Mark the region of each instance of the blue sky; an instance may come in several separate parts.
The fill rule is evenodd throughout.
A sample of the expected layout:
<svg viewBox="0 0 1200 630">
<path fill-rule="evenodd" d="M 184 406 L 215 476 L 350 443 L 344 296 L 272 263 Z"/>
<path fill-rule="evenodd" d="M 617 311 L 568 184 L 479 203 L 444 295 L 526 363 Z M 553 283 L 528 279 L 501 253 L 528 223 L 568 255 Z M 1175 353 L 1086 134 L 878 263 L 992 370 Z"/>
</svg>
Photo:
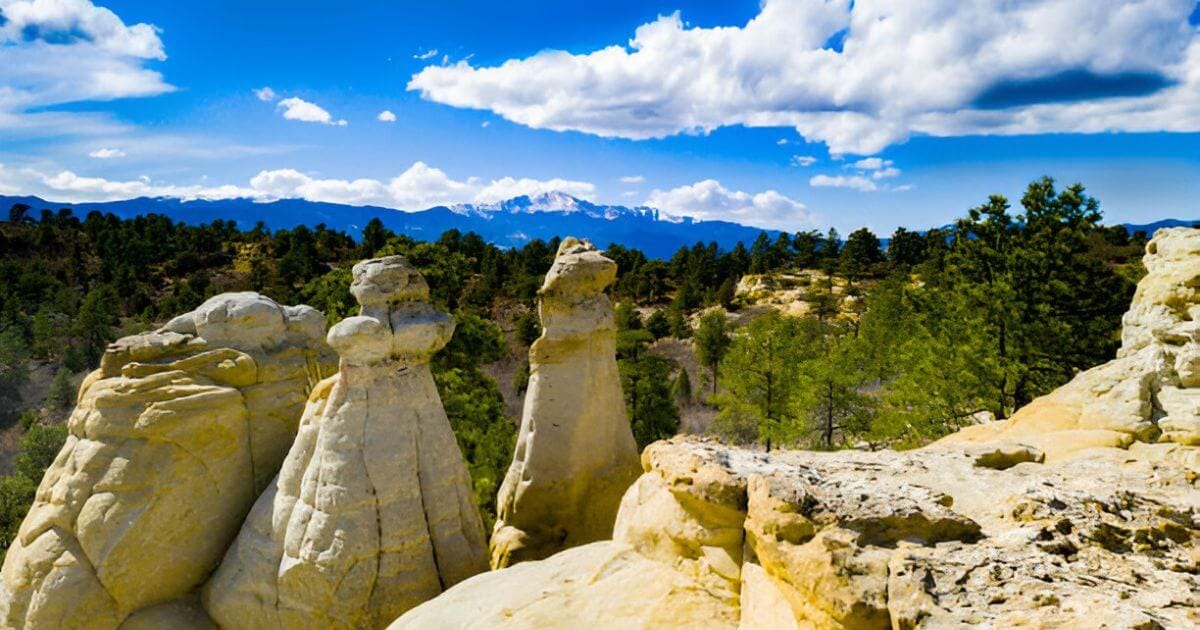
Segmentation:
<svg viewBox="0 0 1200 630">
<path fill-rule="evenodd" d="M 105 0 L 0 0 L 0 193 L 28 193 L 66 201 L 126 198 L 140 195 L 294 197 L 415 209 L 442 203 L 489 201 L 513 194 L 559 189 L 600 202 L 656 205 L 670 212 L 786 229 L 870 227 L 884 234 L 899 225 L 920 228 L 946 223 L 995 192 L 1018 198 L 1025 183 L 1043 174 L 1088 186 L 1112 222 L 1200 217 L 1200 11 L 1193 0 L 1065 0 L 983 4 L 941 0 L 792 0 L 700 2 L 506 3 L 255 2 L 211 1 L 200 3 Z"/>
</svg>

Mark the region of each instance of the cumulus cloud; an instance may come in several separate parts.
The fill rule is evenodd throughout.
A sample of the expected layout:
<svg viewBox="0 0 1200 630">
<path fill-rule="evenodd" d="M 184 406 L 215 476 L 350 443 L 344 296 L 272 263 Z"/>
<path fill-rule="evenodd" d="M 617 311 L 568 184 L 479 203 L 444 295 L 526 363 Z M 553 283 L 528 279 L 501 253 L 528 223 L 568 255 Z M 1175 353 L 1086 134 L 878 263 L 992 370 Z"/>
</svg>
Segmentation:
<svg viewBox="0 0 1200 630">
<path fill-rule="evenodd" d="M 886 160 L 879 157 L 869 157 L 857 161 L 845 167 L 850 168 L 858 169 L 861 175 L 870 174 L 871 178 L 877 180 L 893 178 L 899 176 L 902 171 L 894 166 L 893 160 Z"/>
<path fill-rule="evenodd" d="M 819 187 L 848 188 L 865 192 L 872 192 L 878 190 L 878 186 L 870 179 L 861 175 L 840 175 L 832 176 L 824 174 L 818 174 L 809 179 L 810 186 Z"/>
<path fill-rule="evenodd" d="M 644 176 L 638 175 L 634 175 L 630 176 L 623 176 L 619 178 L 619 182 L 627 184 L 638 184 L 642 183 L 646 181 Z"/>
<path fill-rule="evenodd" d="M 791 165 L 801 167 L 807 167 L 817 162 L 819 160 L 815 156 L 807 155 L 793 155 L 790 161 Z"/>
<path fill-rule="evenodd" d="M 277 96 L 273 89 L 268 86 L 264 86 L 263 88 L 253 90 L 254 93 L 257 99 L 264 102 L 271 102 L 275 100 Z"/>
<path fill-rule="evenodd" d="M 407 85 L 426 99 L 457 107 L 483 109 L 532 128 L 579 131 L 600 136 L 642 139 L 709 131 L 723 126 L 792 127 L 806 139 L 826 143 L 831 152 L 871 155 L 914 134 L 952 135 L 1122 131 L 1200 131 L 1200 32 L 1187 21 L 1195 0 L 1025 0 L 1018 2 L 963 2 L 959 0 L 764 0 L 758 15 L 742 26 L 688 27 L 678 12 L 638 27 L 630 40 L 582 55 L 550 50 L 490 67 L 475 67 L 466 62 L 423 68 Z"/>
<path fill-rule="evenodd" d="M 580 181 L 556 178 L 548 180 L 539 180 L 528 178 L 521 178 L 505 177 L 493 181 L 481 189 L 474 197 L 474 203 L 487 203 L 505 200 L 521 196 L 528 196 L 532 197 L 547 193 L 556 192 L 565 193 L 577 198 L 589 200 L 593 199 L 595 194 L 595 187 L 592 183 Z"/>
<path fill-rule="evenodd" d="M 689 216 L 703 220 L 725 220 L 775 229 L 792 230 L 815 224 L 815 218 L 807 209 L 805 205 L 774 190 L 752 193 L 727 188 L 713 178 L 667 190 L 653 189 L 644 204 L 678 216 Z"/>
<path fill-rule="evenodd" d="M 391 123 L 396 122 L 397 118 L 393 112 L 389 110 L 383 110 L 376 116 L 377 120 L 382 122 Z"/>
<path fill-rule="evenodd" d="M 48 124 L 64 133 L 79 133 L 71 124 L 74 120 L 86 120 L 82 115 L 67 113 L 48 118 L 42 112 L 30 113 L 31 109 L 62 104 L 157 95 L 173 90 L 160 73 L 146 67 L 147 63 L 167 59 L 156 27 L 148 24 L 127 25 L 114 13 L 87 0 L 0 0 L 0 92 L 0 128 L 28 128 L 32 125 Z"/>
<path fill-rule="evenodd" d="M 97 159 L 113 159 L 127 156 L 125 152 L 119 149 L 111 148 L 102 148 L 89 152 L 88 156 Z"/>
<path fill-rule="evenodd" d="M 316 104 L 309 102 L 297 97 L 290 97 L 279 101 L 277 106 L 285 119 L 339 126 L 346 126 L 348 122 L 343 119 L 335 120 L 328 111 Z"/>
</svg>

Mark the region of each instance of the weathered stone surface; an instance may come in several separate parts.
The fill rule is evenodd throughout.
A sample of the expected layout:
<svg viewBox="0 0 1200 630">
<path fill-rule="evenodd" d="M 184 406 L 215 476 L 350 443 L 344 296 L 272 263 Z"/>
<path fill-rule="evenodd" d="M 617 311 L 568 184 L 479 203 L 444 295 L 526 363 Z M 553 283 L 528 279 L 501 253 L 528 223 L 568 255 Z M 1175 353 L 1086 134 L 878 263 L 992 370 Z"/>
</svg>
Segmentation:
<svg viewBox="0 0 1200 630">
<path fill-rule="evenodd" d="M 733 611 L 681 574 L 665 565 L 645 557 L 626 545 L 611 541 L 603 541 L 570 549 L 540 561 L 529 561 L 474 577 L 404 615 L 390 626 L 391 630 L 525 628 L 732 628 L 737 626 Z"/>
<path fill-rule="evenodd" d="M 614 541 L 590 545 L 473 578 L 400 618 L 394 628 L 571 627 L 645 628 L 679 626 L 763 628 L 1012 627 L 1193 627 L 1200 622 L 1200 501 L 1195 474 L 1168 458 L 1104 448 L 1084 458 L 1041 465 L 1038 451 L 1017 445 L 936 447 L 907 452 L 751 452 L 693 438 L 678 438 L 649 446 L 642 459 L 647 471 L 623 499 Z M 1175 444 L 1145 444 L 1155 450 L 1186 448 Z"/>
<path fill-rule="evenodd" d="M 318 385 L 309 398 L 296 439 L 279 474 L 255 504 L 235 542 L 203 593 L 205 608 L 222 628 L 365 628 L 385 626 L 408 609 L 440 593 L 445 588 L 488 568 L 482 524 L 473 500 L 467 470 L 445 414 L 428 365 L 429 358 L 448 341 L 455 325 L 449 316 L 428 304 L 428 287 L 418 272 L 399 256 L 361 262 L 354 267 L 352 292 L 361 305 L 361 315 L 342 320 L 329 331 L 328 342 L 340 355 L 339 373 Z"/>
<path fill-rule="evenodd" d="M 545 331 L 530 349 L 531 374 L 514 459 L 498 495 L 498 518 L 491 542 L 492 567 L 503 567 L 524 560 L 543 558 L 573 546 L 610 538 L 620 499 L 639 474 L 637 447 L 625 412 L 615 354 L 615 328 L 611 305 L 603 290 L 614 280 L 617 266 L 588 243 L 571 238 L 564 240 L 540 291 L 539 312 Z"/>
<path fill-rule="evenodd" d="M 107 349 L 99 368 L 85 380 L 70 421 L 67 441 L 41 482 L 36 499 L 5 559 L 0 590 L 0 625 L 13 628 L 117 627 L 132 614 L 184 596 L 200 586 L 220 560 L 256 495 L 274 474 L 290 444 L 308 391 L 333 364 L 322 339 L 325 318 L 310 307 L 285 307 L 255 293 L 220 294 L 156 332 L 122 338 Z"/>
<path fill-rule="evenodd" d="M 968 427 L 944 440 L 945 444 L 1015 440 L 1037 447 L 1051 460 L 1073 457 L 1095 447 L 1127 448 L 1134 442 L 1168 441 L 1186 445 L 1200 445 L 1200 229 L 1172 228 L 1159 230 L 1148 244 L 1143 261 L 1148 274 L 1140 281 L 1129 310 L 1123 317 L 1122 346 L 1115 360 L 1078 374 L 1071 382 L 1025 406 L 1007 420 Z"/>
</svg>

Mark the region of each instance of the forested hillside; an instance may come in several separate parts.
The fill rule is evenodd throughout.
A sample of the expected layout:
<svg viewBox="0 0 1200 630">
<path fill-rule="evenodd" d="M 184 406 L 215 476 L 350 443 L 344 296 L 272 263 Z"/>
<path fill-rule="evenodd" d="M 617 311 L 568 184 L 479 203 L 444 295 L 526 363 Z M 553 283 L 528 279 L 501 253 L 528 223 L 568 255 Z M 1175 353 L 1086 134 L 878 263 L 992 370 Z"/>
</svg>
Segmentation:
<svg viewBox="0 0 1200 630">
<path fill-rule="evenodd" d="M 712 243 L 682 248 L 667 262 L 619 244 L 601 244 L 620 267 L 615 287 L 621 376 L 635 435 L 641 445 L 677 432 L 682 412 L 703 408 L 713 420 L 708 430 L 736 442 L 823 447 L 916 445 L 986 416 L 999 418 L 1064 382 L 1077 371 L 1109 359 L 1117 346 L 1121 314 L 1131 297 L 1146 236 L 1102 225 L 1098 204 L 1077 185 L 1060 191 L 1047 178 L 1031 184 L 1016 210 L 1003 197 L 993 197 L 945 230 L 896 230 L 885 249 L 871 231 L 781 234 L 724 250 Z M 0 419 L 10 455 L 20 447 L 0 485 L 0 537 L 7 542 L 32 498 L 34 488 L 65 435 L 64 421 L 82 373 L 95 368 L 106 344 L 126 333 L 149 329 L 221 292 L 255 290 L 286 304 L 306 303 L 324 311 L 331 324 L 352 313 L 355 304 L 348 291 L 351 264 L 366 257 L 402 253 L 426 275 L 435 303 L 453 313 L 459 328 L 433 365 L 443 402 L 472 472 L 477 501 L 491 516 L 499 483 L 511 458 L 516 420 L 511 412 L 527 378 L 527 348 L 539 333 L 534 298 L 559 242 L 534 240 L 519 249 L 501 249 L 475 234 L 450 230 L 431 243 L 396 235 L 375 220 L 356 239 L 326 227 L 238 230 L 231 221 L 192 226 L 153 215 L 124 220 L 94 212 L 79 217 L 69 208 L 36 208 L 18 204 L 0 222 Z M 736 289 L 742 277 L 811 269 L 804 316 L 787 316 Z M 663 339 L 686 340 L 695 358 L 672 355 Z"/>
</svg>

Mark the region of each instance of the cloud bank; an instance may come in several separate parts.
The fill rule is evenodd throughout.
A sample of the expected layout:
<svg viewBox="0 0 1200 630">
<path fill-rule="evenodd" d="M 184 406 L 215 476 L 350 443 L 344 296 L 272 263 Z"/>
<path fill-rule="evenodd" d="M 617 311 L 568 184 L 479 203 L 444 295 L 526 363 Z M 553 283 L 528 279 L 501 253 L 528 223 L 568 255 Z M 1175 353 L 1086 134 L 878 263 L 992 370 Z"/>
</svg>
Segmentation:
<svg viewBox="0 0 1200 630">
<path fill-rule="evenodd" d="M 127 25 L 112 11 L 95 5 L 89 0 L 0 0 L 0 129 L 51 127 L 62 129 L 79 131 L 95 128 L 97 122 L 84 114 L 60 112 L 30 112 L 38 108 L 72 103 L 158 95 L 173 90 L 159 72 L 148 67 L 152 62 L 166 60 L 166 55 L 156 27 L 148 24 Z"/>
<path fill-rule="evenodd" d="M 959 0 L 764 0 L 759 14 L 743 26 L 690 28 L 678 12 L 638 27 L 629 41 L 582 55 L 553 50 L 487 67 L 472 67 L 467 61 L 423 68 L 407 85 L 426 99 L 456 107 L 486 110 L 528 127 L 634 139 L 658 138 L 683 133 L 705 133 L 724 126 L 791 127 L 808 140 L 824 142 L 832 152 L 870 155 L 919 133 L 936 136 L 1124 131 L 1200 131 L 1200 33 L 1188 21 L 1195 0 L 1021 0 L 1009 2 L 966 2 Z"/>
</svg>

